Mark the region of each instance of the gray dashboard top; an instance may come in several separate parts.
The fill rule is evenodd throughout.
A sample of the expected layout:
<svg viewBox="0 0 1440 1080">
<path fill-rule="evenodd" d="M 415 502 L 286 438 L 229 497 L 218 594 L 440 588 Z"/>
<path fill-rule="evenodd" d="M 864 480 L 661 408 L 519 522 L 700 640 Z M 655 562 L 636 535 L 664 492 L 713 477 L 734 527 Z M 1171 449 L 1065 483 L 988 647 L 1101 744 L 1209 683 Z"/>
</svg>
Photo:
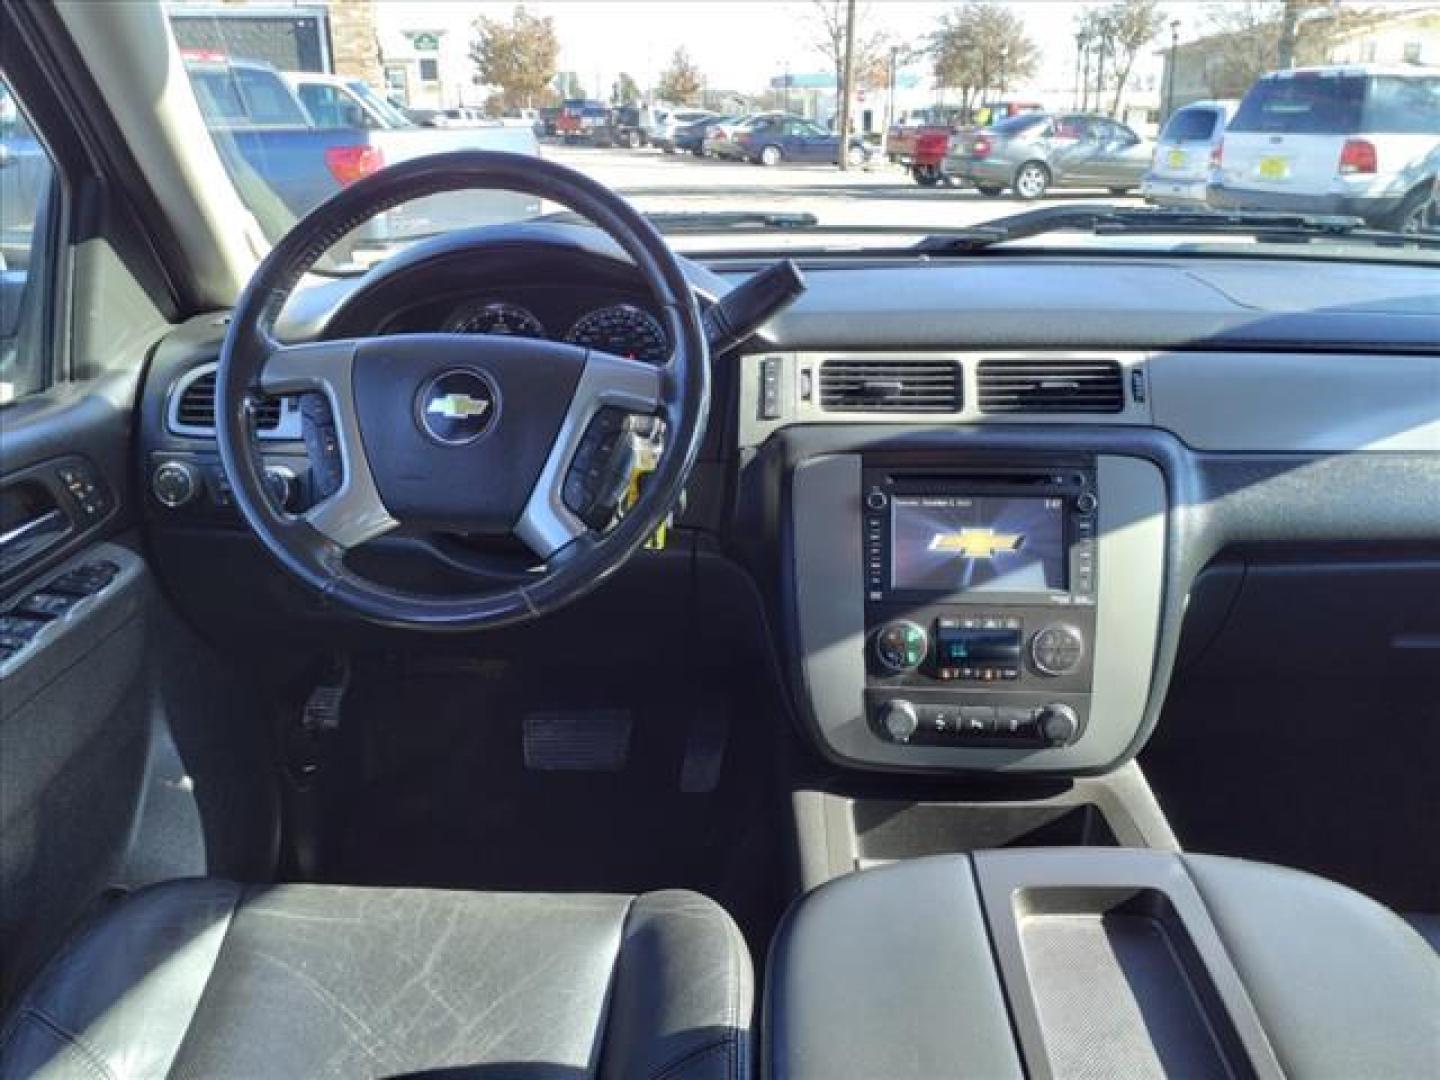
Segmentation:
<svg viewBox="0 0 1440 1080">
<path fill-rule="evenodd" d="M 1273 257 L 1201 259 L 1190 256 L 991 256 L 981 258 L 806 266 L 810 290 L 770 325 L 770 335 L 779 348 L 1029 347 L 1100 348 L 1229 348 L 1388 352 L 1440 352 L 1440 269 L 1398 264 L 1279 260 Z M 734 285 L 746 275 L 721 269 L 720 276 Z"/>
</svg>

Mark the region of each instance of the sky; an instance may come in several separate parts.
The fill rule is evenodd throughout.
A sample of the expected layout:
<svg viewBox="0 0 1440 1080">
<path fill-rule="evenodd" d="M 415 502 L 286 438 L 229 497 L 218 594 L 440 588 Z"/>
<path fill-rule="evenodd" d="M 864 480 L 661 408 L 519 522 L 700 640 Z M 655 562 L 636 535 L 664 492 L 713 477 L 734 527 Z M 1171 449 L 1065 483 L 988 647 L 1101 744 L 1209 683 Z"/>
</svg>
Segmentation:
<svg viewBox="0 0 1440 1080">
<path fill-rule="evenodd" d="M 676 46 L 684 45 L 703 73 L 720 88 L 743 91 L 760 89 L 789 65 L 794 73 L 828 71 L 828 63 L 814 45 L 813 4 L 804 1 L 728 0 L 530 0 L 525 7 L 535 15 L 553 16 L 561 45 L 560 70 L 574 70 L 588 89 L 607 88 L 620 71 L 628 71 L 646 88 L 665 67 Z M 1070 70 L 1075 19 L 1089 4 L 1067 0 L 1023 0 L 1007 5 L 1022 17 L 1041 50 L 1046 68 Z M 401 18 L 411 26 L 428 25 L 468 37 L 470 23 L 479 15 L 508 19 L 514 7 L 512 0 L 380 0 L 388 19 Z M 870 0 L 859 4 L 867 24 L 900 41 L 921 41 L 956 3 L 931 0 Z M 1203 4 L 1180 1 L 1168 6 L 1185 22 L 1198 21 Z"/>
<path fill-rule="evenodd" d="M 676 47 L 683 45 L 714 87 L 743 93 L 760 90 L 788 68 L 794 73 L 827 71 L 829 65 L 815 45 L 814 4 L 807 0 L 531 0 L 524 6 L 534 14 L 553 17 L 561 46 L 559 70 L 576 72 L 589 92 L 605 97 L 619 72 L 628 72 L 646 89 L 651 87 Z M 1022 18 L 1041 51 L 1041 81 L 1064 88 L 1073 80 L 1075 24 L 1081 12 L 1099 4 L 1080 0 L 1007 0 L 1006 5 Z M 514 0 L 377 0 L 381 19 L 394 25 L 445 30 L 468 42 L 474 20 L 479 14 L 508 20 L 515 6 Z M 860 0 L 862 26 L 883 30 L 896 41 L 921 43 L 934 29 L 941 15 L 959 5 L 957 0 Z M 1168 19 L 1179 19 L 1181 40 L 1202 35 L 1213 11 L 1228 0 L 1168 0 L 1162 4 Z M 1363 6 L 1414 6 L 1417 0 L 1343 0 Z M 1163 48 L 1170 35 L 1162 34 L 1155 49 Z M 915 65 L 923 69 L 928 62 L 922 58 Z"/>
</svg>

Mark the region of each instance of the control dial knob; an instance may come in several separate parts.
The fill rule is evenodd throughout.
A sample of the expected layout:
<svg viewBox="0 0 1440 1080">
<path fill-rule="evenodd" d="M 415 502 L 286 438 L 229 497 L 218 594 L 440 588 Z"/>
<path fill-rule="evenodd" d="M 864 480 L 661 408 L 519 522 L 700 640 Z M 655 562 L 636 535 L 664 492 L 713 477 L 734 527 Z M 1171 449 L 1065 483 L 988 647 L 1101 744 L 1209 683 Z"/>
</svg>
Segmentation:
<svg viewBox="0 0 1440 1080">
<path fill-rule="evenodd" d="M 896 742 L 907 742 L 918 728 L 918 714 L 911 703 L 902 699 L 897 699 L 886 702 L 881 715 L 881 721 L 888 736 Z"/>
<path fill-rule="evenodd" d="M 1079 667 L 1084 655 L 1084 637 L 1076 626 L 1064 623 L 1051 623 L 1040 630 L 1030 640 L 1030 658 L 1036 670 L 1046 675 L 1057 676 L 1071 673 Z"/>
<path fill-rule="evenodd" d="M 898 621 L 884 625 L 876 635 L 874 648 L 877 659 L 882 667 L 891 672 L 898 673 L 914 669 L 923 662 L 928 651 L 928 635 L 922 627 L 910 621 Z"/>
<path fill-rule="evenodd" d="M 151 476 L 151 489 L 155 499 L 167 508 L 176 509 L 186 505 L 194 500 L 200 492 L 202 480 L 199 470 L 190 462 L 171 460 L 157 466 Z"/>
<path fill-rule="evenodd" d="M 1053 703 L 1043 707 L 1038 713 L 1037 720 L 1042 737 L 1051 745 L 1066 745 L 1074 739 L 1079 730 L 1079 718 L 1074 709 L 1066 704 Z"/>
</svg>

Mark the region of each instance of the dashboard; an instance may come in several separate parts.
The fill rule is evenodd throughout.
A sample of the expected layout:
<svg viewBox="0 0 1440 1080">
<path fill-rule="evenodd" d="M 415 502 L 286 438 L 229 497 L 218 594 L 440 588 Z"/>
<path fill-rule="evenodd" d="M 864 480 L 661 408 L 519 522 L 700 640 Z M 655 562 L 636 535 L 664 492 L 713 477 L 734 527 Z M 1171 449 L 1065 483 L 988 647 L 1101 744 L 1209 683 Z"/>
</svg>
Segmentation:
<svg viewBox="0 0 1440 1080">
<path fill-rule="evenodd" d="M 1305 551 L 1344 542 L 1380 555 L 1433 550 L 1440 540 L 1440 303 L 1431 268 L 1307 262 L 1303 293 L 1297 293 L 1295 261 L 1147 255 L 936 260 L 833 256 L 805 260 L 808 291 L 758 336 L 715 362 L 710 434 L 676 524 L 754 582 L 795 714 L 825 758 L 844 767 L 889 771 L 1099 774 L 1134 756 L 1154 728 L 1181 657 L 1181 628 L 1204 623 L 1207 569 L 1233 551 Z M 417 246 L 360 279 L 319 283 L 297 292 L 279 327 L 286 341 L 416 332 L 530 334 L 655 361 L 668 349 L 654 309 L 625 258 L 593 231 L 532 227 Z M 239 618 L 279 575 L 239 528 L 204 418 L 204 380 L 225 328 L 209 317 L 180 328 L 157 348 L 145 383 L 139 469 L 151 534 L 176 597 L 206 598 L 206 619 Z M 305 506 L 313 479 L 293 402 L 281 402 L 258 440 L 278 497 Z M 683 264 L 702 308 L 768 263 L 733 255 Z M 406 586 L 464 588 L 454 548 L 434 545 L 405 562 Z M 1411 626 L 1382 629 L 1406 642 L 1432 642 L 1433 620 L 1414 614 Z M 235 545 L 224 581 L 212 574 L 217 533 Z M 373 571 L 394 554 L 377 549 Z"/>
</svg>

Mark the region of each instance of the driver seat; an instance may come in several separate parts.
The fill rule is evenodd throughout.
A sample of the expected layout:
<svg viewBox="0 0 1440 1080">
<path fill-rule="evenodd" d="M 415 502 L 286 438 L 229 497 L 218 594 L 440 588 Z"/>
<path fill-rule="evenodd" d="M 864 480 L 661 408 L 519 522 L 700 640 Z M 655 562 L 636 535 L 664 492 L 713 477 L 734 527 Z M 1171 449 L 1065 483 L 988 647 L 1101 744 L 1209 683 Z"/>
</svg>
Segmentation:
<svg viewBox="0 0 1440 1080">
<path fill-rule="evenodd" d="M 752 976 L 747 949 L 732 919 L 712 901 L 690 892 L 670 891 L 628 896 L 581 894 L 538 895 L 316 885 L 247 886 L 216 879 L 182 879 L 143 889 L 111 908 L 54 960 L 14 1008 L 0 1040 L 0 1077 L 393 1077 L 405 1075 L 573 1080 L 593 1076 L 681 1080 L 749 1077 Z"/>
</svg>

